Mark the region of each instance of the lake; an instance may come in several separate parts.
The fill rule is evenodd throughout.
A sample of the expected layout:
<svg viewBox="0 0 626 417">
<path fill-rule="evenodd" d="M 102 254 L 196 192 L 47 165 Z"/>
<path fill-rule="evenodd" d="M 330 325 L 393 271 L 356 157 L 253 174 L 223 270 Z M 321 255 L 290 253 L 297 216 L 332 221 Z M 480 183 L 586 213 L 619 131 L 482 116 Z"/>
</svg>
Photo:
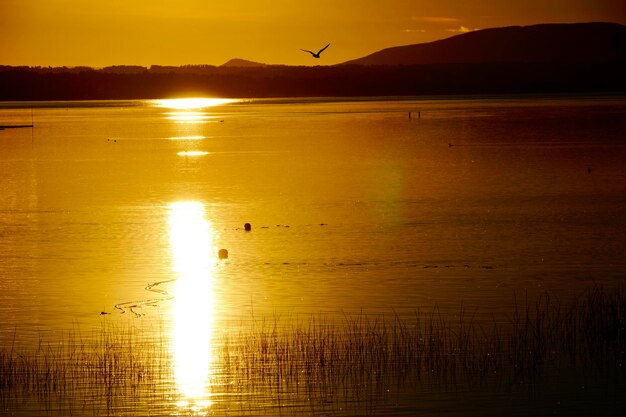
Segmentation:
<svg viewBox="0 0 626 417">
<path fill-rule="evenodd" d="M 0 125 L 34 124 L 34 128 L 0 130 L 0 345 L 10 358 L 16 352 L 35 352 L 31 371 L 48 366 L 38 359 L 71 354 L 74 365 L 103 360 L 105 353 L 86 354 L 92 340 L 116 340 L 106 346 L 135 346 L 111 356 L 124 363 L 158 356 L 163 372 L 146 383 L 146 371 L 133 371 L 137 381 L 112 394 L 110 379 L 65 373 L 44 394 L 2 385 L 1 408 L 13 415 L 412 415 L 416 413 L 451 415 L 583 414 L 608 403 L 605 415 L 621 414 L 624 404 L 614 380 L 576 375 L 548 373 L 536 381 L 494 382 L 488 377 L 478 387 L 468 375 L 453 384 L 448 377 L 427 383 L 418 378 L 395 375 L 378 379 L 370 367 L 351 379 L 335 370 L 311 389 L 305 377 L 293 381 L 303 361 L 293 359 L 290 377 L 262 378 L 268 346 L 275 346 L 274 361 L 290 361 L 275 352 L 303 336 L 339 344 L 344 353 L 355 349 L 349 328 L 386 335 L 386 323 L 407 323 L 424 314 L 457 323 L 464 314 L 481 329 L 511 323 L 518 307 L 549 298 L 567 304 L 593 287 L 622 288 L 626 273 L 626 103 L 624 97 L 395 98 L 390 99 L 153 100 L 149 101 L 0 103 Z M 217 358 L 225 357 L 248 360 L 232 369 Z M 219 260 L 218 250 L 226 248 L 229 257 Z M 325 358 L 315 369 L 329 369 Z"/>
</svg>

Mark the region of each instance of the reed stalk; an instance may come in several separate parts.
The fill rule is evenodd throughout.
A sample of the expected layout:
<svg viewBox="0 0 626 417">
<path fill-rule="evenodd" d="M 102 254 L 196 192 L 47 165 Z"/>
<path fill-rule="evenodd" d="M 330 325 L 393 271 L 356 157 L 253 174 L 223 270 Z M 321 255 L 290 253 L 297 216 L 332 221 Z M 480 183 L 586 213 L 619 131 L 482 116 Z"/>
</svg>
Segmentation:
<svg viewBox="0 0 626 417">
<path fill-rule="evenodd" d="M 622 290 L 607 290 L 597 287 L 570 303 L 562 304 L 547 294 L 534 303 L 525 302 L 521 307 L 515 299 L 515 307 L 507 323 L 476 323 L 476 310 L 470 315 L 462 308 L 456 321 L 447 322 L 436 307 L 427 313 L 418 310 L 410 317 L 357 314 L 345 316 L 338 321 L 319 314 L 304 320 L 280 317 L 256 319 L 227 324 L 213 339 L 216 356 L 211 368 L 211 390 L 214 395 L 242 399 L 248 393 L 257 392 L 275 398 L 315 398 L 322 402 L 332 398 L 365 399 L 384 394 L 393 386 L 397 392 L 405 387 L 432 386 L 446 387 L 478 384 L 502 384 L 531 383 L 544 373 L 567 369 L 598 373 L 607 381 L 623 381 L 626 376 L 626 297 Z M 104 320 L 97 334 L 88 336 L 76 330 L 66 333 L 53 342 L 40 341 L 33 348 L 18 348 L 14 341 L 9 348 L 0 349 L 0 403 L 6 411 L 27 397 L 59 405 L 66 399 L 100 409 L 112 410 L 134 401 L 141 404 L 174 402 L 176 391 L 169 341 L 163 333 Z"/>
</svg>

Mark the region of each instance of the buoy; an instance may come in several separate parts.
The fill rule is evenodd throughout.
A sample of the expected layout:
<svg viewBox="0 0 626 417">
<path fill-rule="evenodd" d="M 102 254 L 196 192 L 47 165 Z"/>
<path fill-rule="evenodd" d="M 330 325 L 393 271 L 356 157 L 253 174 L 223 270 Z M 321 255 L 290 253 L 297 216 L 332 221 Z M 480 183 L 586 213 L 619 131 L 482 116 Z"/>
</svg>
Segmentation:
<svg viewBox="0 0 626 417">
<path fill-rule="evenodd" d="M 221 259 L 227 259 L 228 257 L 228 251 L 225 249 L 220 249 L 218 252 L 218 258 Z"/>
<path fill-rule="evenodd" d="M 244 230 L 247 231 L 251 231 L 251 224 L 249 223 L 245 223 L 244 226 Z"/>
</svg>

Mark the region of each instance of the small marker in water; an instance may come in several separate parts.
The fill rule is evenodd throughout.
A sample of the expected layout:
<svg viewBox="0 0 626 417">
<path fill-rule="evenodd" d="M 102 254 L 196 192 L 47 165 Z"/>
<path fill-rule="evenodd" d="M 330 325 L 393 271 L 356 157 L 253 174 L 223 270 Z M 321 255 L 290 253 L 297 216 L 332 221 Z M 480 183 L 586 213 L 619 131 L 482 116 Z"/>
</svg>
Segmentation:
<svg viewBox="0 0 626 417">
<path fill-rule="evenodd" d="M 228 257 L 228 251 L 225 249 L 220 249 L 218 252 L 218 258 L 221 259 L 227 259 Z"/>
<path fill-rule="evenodd" d="M 247 231 L 251 231 L 251 224 L 249 223 L 245 223 L 244 226 L 244 230 Z"/>
</svg>

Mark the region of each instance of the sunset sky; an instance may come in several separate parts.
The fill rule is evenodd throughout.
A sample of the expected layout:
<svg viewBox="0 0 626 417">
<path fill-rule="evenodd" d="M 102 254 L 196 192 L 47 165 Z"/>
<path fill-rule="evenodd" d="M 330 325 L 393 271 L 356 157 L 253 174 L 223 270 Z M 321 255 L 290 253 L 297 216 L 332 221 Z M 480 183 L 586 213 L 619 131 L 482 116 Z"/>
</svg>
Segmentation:
<svg viewBox="0 0 626 417">
<path fill-rule="evenodd" d="M 148 65 L 222 64 L 232 58 L 240 58 L 272 64 L 306 65 L 335 64 L 363 56 L 387 47 L 432 41 L 470 30 L 501 26 L 575 22 L 606 21 L 626 24 L 626 0 L 530 0 L 518 1 L 496 0 L 322 0 L 300 3 L 292 0 L 262 0 L 222 1 L 200 0 L 0 0 L 0 65 L 73 66 L 84 65 L 98 67 L 123 64 Z M 317 61 L 299 48 L 317 50 L 328 43 L 332 44 Z"/>
</svg>

